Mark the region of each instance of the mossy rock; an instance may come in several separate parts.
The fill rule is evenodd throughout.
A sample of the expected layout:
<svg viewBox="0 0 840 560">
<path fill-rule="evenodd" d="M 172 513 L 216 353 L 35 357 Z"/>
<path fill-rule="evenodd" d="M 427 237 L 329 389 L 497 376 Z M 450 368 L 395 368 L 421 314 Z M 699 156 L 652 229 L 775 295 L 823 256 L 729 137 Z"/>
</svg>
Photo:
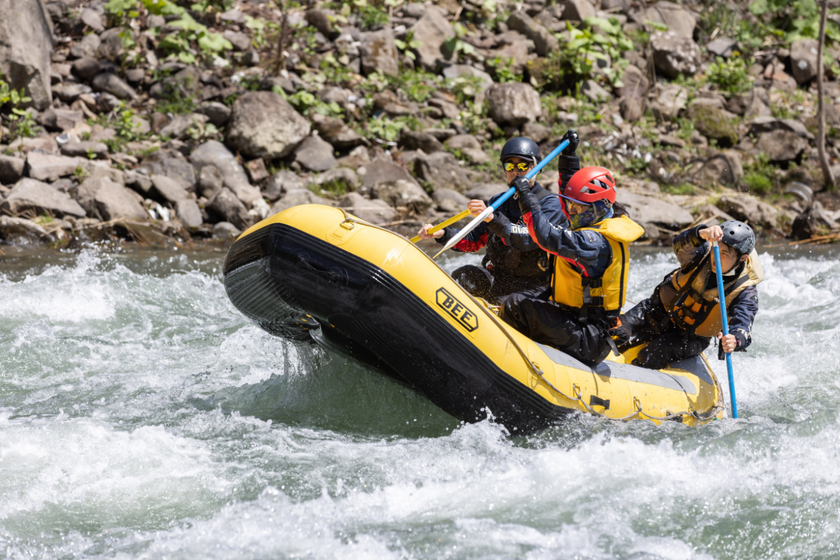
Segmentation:
<svg viewBox="0 0 840 560">
<path fill-rule="evenodd" d="M 696 129 L 709 140 L 715 140 L 719 146 L 723 148 L 732 147 L 738 144 L 739 138 L 736 127 L 721 109 L 707 105 L 695 104 L 688 108 L 688 116 L 694 124 Z"/>
</svg>

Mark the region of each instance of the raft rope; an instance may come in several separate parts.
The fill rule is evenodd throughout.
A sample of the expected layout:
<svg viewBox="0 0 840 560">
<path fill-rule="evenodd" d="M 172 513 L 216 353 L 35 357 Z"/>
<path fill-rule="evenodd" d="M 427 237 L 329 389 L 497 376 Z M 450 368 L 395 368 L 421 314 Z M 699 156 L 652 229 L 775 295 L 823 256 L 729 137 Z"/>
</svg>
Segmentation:
<svg viewBox="0 0 840 560">
<path fill-rule="evenodd" d="M 490 307 L 465 290 L 470 299 L 498 326 L 531 369 L 547 386 L 567 400 L 580 403 L 586 411 L 595 416 L 612 420 L 625 421 L 637 416 L 659 421 L 681 420 L 683 416 L 692 416 L 701 421 L 707 421 L 713 418 L 723 407 L 719 405 L 715 405 L 708 411 L 704 413 L 690 412 L 686 411 L 668 414 L 660 417 L 644 412 L 638 397 L 632 398 L 636 409 L 629 414 L 619 418 L 610 417 L 593 409 L 590 405 L 586 403 L 577 384 L 573 384 L 573 389 L 576 397 L 571 397 L 560 390 L 547 380 L 541 368 L 531 360 L 506 327 L 492 311 Z M 350 230 L 354 228 L 356 223 L 343 208 L 338 208 L 344 215 L 344 219 L 340 225 Z M 392 231 L 382 227 L 365 222 L 364 225 L 392 233 Z M 349 222 L 350 228 L 344 225 Z"/>
</svg>

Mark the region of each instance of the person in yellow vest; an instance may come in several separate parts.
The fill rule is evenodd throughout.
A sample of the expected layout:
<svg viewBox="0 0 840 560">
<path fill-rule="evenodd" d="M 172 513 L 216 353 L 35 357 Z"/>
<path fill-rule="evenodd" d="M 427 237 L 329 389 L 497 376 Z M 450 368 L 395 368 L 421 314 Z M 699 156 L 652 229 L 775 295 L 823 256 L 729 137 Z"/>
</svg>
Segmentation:
<svg viewBox="0 0 840 560">
<path fill-rule="evenodd" d="M 762 281 L 764 274 L 755 249 L 755 234 L 747 224 L 732 220 L 717 226 L 701 225 L 683 232 L 674 239 L 673 246 L 681 267 L 667 275 L 654 291 L 653 295 L 638 304 L 621 317 L 621 342 L 628 341 L 623 347 L 649 342 L 632 364 L 654 369 L 661 369 L 671 363 L 701 354 L 708 346 L 712 337 L 720 338 L 719 355 L 723 359 L 723 352 L 744 351 L 751 342 L 751 330 L 758 308 L 757 284 Z M 712 240 L 719 242 L 725 296 L 730 335 L 723 337 L 715 263 L 711 245 Z"/>
<path fill-rule="evenodd" d="M 611 334 L 618 325 L 619 314 L 625 299 L 629 264 L 629 244 L 643 235 L 643 228 L 631 220 L 617 202 L 615 181 L 610 171 L 601 167 L 586 167 L 573 174 L 566 184 L 560 181 L 560 195 L 570 226 L 552 224 L 542 211 L 538 201 L 523 178 L 514 179 L 524 220 L 532 237 L 542 249 L 554 256 L 553 276 L 550 289 L 536 297 L 533 292 L 521 292 L 508 296 L 503 303 L 501 318 L 532 340 L 552 346 L 591 366 L 600 363 L 616 346 Z"/>
</svg>

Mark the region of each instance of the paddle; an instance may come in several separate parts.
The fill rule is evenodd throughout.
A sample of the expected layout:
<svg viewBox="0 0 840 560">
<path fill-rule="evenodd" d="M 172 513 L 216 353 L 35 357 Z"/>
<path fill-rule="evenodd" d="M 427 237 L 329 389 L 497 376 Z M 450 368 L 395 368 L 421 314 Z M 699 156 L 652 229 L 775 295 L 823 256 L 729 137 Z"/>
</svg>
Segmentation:
<svg viewBox="0 0 840 560">
<path fill-rule="evenodd" d="M 472 214 L 468 209 L 462 212 L 429 229 L 428 234 L 430 235 L 463 219 Z M 419 236 L 416 236 L 410 239 L 411 243 L 416 243 L 421 240 Z"/>
<path fill-rule="evenodd" d="M 714 255 L 718 288 L 723 335 L 727 336 L 729 332 L 728 322 L 721 264 L 719 247 L 717 242 L 713 240 L 712 245 Z M 727 366 L 732 414 L 733 418 L 738 418 L 734 384 L 734 379 L 731 358 L 731 353 L 725 353 Z"/>
<path fill-rule="evenodd" d="M 454 246 L 483 221 L 516 192 L 515 187 L 510 187 L 506 192 L 477 216 L 463 229 L 448 242 L 433 258 L 437 258 L 440 254 Z M 525 176 L 529 181 L 539 173 L 543 167 L 544 167 L 564 150 L 569 144 L 569 140 L 564 140 L 545 158 L 530 171 Z"/>
</svg>

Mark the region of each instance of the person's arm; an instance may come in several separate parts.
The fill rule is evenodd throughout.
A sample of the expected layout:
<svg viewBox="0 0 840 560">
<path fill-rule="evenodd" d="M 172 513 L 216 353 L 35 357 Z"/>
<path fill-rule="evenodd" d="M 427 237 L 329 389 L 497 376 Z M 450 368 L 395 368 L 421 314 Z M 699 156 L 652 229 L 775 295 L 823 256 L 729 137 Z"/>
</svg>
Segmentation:
<svg viewBox="0 0 840 560">
<path fill-rule="evenodd" d="M 597 277 L 603 274 L 611 259 L 611 250 L 608 242 L 602 234 L 592 230 L 574 231 L 562 224 L 558 225 L 552 224 L 543 212 L 536 196 L 529 191 L 523 192 L 517 184 L 520 178 L 514 181 L 520 194 L 519 204 L 522 211 L 524 220 L 531 236 L 538 244 L 544 250 L 576 264 L 586 276 Z"/>
<path fill-rule="evenodd" d="M 488 223 L 488 229 L 500 237 L 505 244 L 525 252 L 539 250 L 540 246 L 531 236 L 527 226 L 523 223 L 513 223 L 503 212 L 496 212 L 492 221 Z M 557 196 L 547 196 L 540 201 L 540 206 L 543 213 L 552 224 L 568 224 Z M 515 202 L 509 200 L 506 204 Z"/>
<path fill-rule="evenodd" d="M 708 228 L 708 226 L 702 224 L 689 229 L 681 233 L 674 238 L 672 245 L 681 267 L 685 269 L 689 264 L 691 269 L 698 264 L 700 259 L 707 253 L 706 241 L 700 235 L 701 230 Z"/>
<path fill-rule="evenodd" d="M 738 294 L 728 307 L 729 335 L 723 338 L 721 345 L 724 351 L 744 351 L 751 343 L 751 330 L 759 307 L 758 300 L 758 292 L 756 286 L 749 286 Z"/>
<path fill-rule="evenodd" d="M 489 234 L 487 224 L 481 223 L 470 232 L 460 241 L 453 246 L 452 249 L 459 252 L 475 252 L 481 249 L 487 245 Z M 460 229 L 451 227 L 448 227 L 443 230 L 444 234 L 440 237 L 436 238 L 436 242 L 441 245 L 445 245 L 453 237 L 459 233 Z"/>
</svg>

